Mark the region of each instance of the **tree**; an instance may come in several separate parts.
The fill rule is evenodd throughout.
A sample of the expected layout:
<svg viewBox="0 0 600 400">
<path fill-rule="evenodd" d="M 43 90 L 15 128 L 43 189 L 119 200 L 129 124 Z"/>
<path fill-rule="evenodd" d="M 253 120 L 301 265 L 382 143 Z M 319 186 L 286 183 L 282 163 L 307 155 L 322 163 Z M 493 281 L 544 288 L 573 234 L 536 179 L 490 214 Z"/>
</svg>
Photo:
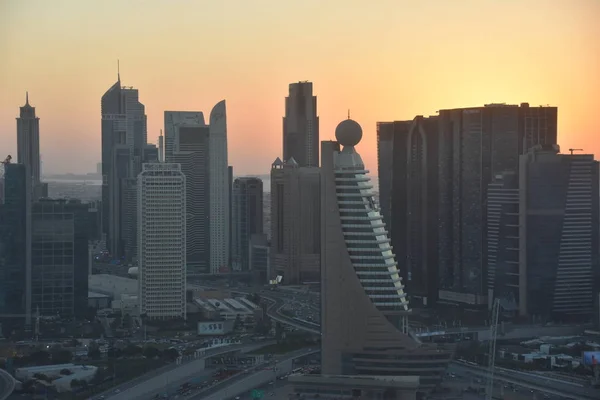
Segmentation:
<svg viewBox="0 0 600 400">
<path fill-rule="evenodd" d="M 59 349 L 61 350 L 57 350 L 52 353 L 52 362 L 56 364 L 65 364 L 71 362 L 73 357 L 72 353 L 68 350 L 64 349 Z"/>
<path fill-rule="evenodd" d="M 152 359 L 160 356 L 160 352 L 157 348 L 150 346 L 146 347 L 145 347 L 143 351 L 143 355 L 147 358 Z"/>
<path fill-rule="evenodd" d="M 176 360 L 179 356 L 180 355 L 178 351 L 174 348 L 170 348 L 162 352 L 163 357 L 171 362 Z"/>
<path fill-rule="evenodd" d="M 41 350 L 34 352 L 29 355 L 29 360 L 36 365 L 46 365 L 50 363 L 50 359 L 51 357 L 49 352 Z"/>
<path fill-rule="evenodd" d="M 138 346 L 131 344 L 129 344 L 124 350 L 123 352 L 125 356 L 130 357 L 131 357 L 142 354 L 142 348 Z"/>
<path fill-rule="evenodd" d="M 94 348 L 90 347 L 88 350 L 88 357 L 93 360 L 97 360 L 101 358 L 101 354 L 100 350 L 96 347 Z"/>
<path fill-rule="evenodd" d="M 70 383 L 71 388 L 74 389 L 80 387 L 81 387 L 81 381 L 77 379 L 72 379 Z"/>
<path fill-rule="evenodd" d="M 60 371 L 61 376 L 62 375 L 66 375 L 67 376 L 72 374 L 72 371 L 66 368 L 65 368 Z"/>
</svg>

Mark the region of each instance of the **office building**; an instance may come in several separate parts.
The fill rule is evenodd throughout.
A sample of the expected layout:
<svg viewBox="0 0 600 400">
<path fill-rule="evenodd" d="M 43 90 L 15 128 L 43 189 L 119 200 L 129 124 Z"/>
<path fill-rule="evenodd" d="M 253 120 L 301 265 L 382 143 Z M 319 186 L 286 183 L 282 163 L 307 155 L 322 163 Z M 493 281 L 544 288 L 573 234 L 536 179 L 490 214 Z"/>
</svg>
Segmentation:
<svg viewBox="0 0 600 400">
<path fill-rule="evenodd" d="M 31 245 L 32 255 L 31 267 L 32 291 L 32 313 L 39 313 L 44 316 L 82 317 L 86 314 L 88 298 L 88 281 L 89 259 L 88 255 L 89 223 L 88 205 L 76 200 L 62 200 L 42 199 L 32 205 Z"/>
<path fill-rule="evenodd" d="M 137 89 L 121 86 L 120 74 L 118 80 L 103 95 L 101 101 L 102 184 L 103 230 L 107 238 L 107 246 L 113 258 L 130 257 L 132 252 L 125 250 L 132 248 L 131 235 L 125 234 L 125 220 L 122 215 L 136 215 L 135 210 L 123 209 L 123 204 L 130 204 L 125 199 L 127 190 L 131 190 L 131 179 L 135 179 L 141 170 L 141 166 L 144 161 L 144 153 L 147 142 L 147 125 L 144 105 L 139 100 L 139 94 Z"/>
<path fill-rule="evenodd" d="M 209 158 L 209 140 L 210 130 L 204 121 L 203 112 L 165 111 L 164 116 L 165 123 L 166 163 L 180 163 L 182 172 L 186 177 L 186 214 L 187 222 L 186 241 L 186 258 L 187 266 L 186 271 L 189 276 L 210 272 L 210 217 Z"/>
<path fill-rule="evenodd" d="M 0 207 L 0 314 L 14 314 L 24 316 L 19 319 L 4 319 L 0 317 L 4 328 L 15 325 L 22 325 L 24 320 L 26 324 L 31 325 L 31 234 L 31 175 L 28 170 L 28 166 L 23 164 L 9 164 L 4 164 L 4 202 Z"/>
<path fill-rule="evenodd" d="M 36 115 L 35 107 L 33 107 L 29 104 L 28 93 L 26 93 L 26 104 L 20 108 L 20 116 L 16 119 L 17 123 L 17 162 L 26 165 L 30 174 L 32 195 L 33 200 L 43 197 L 47 197 L 48 193 L 47 188 L 47 184 L 41 182 L 41 168 L 40 147 L 39 124 L 39 119 Z"/>
<path fill-rule="evenodd" d="M 230 249 L 230 195 L 231 191 L 230 174 L 227 159 L 227 140 L 226 105 L 224 99 L 212 109 L 210 116 L 210 125 L 205 125 L 203 112 L 166 111 L 164 115 L 165 121 L 165 162 L 170 163 L 179 163 L 187 179 L 188 250 L 188 275 L 195 275 L 201 273 L 217 273 L 229 267 Z"/>
<path fill-rule="evenodd" d="M 233 200 L 232 205 L 233 209 L 232 218 L 233 223 L 232 266 L 233 270 L 244 271 L 249 270 L 249 247 L 250 239 L 253 234 L 263 234 L 263 183 L 261 179 L 254 177 L 243 177 L 235 179 L 232 190 L 233 196 Z"/>
<path fill-rule="evenodd" d="M 288 284 L 313 283 L 319 281 L 320 273 L 320 203 L 319 199 L 320 187 L 320 171 L 318 167 L 300 167 L 293 157 L 283 163 L 278 157 L 271 166 L 271 227 L 272 243 L 270 253 L 272 278 L 278 275 L 283 277 L 283 283 Z"/>
<path fill-rule="evenodd" d="M 313 94 L 313 86 L 312 82 L 305 81 L 289 84 L 289 94 L 285 101 L 285 115 L 283 119 L 283 156 L 285 161 L 294 158 L 300 167 L 319 167 L 319 118 L 317 115 L 317 98 Z"/>
<path fill-rule="evenodd" d="M 229 217 L 230 215 L 229 222 L 229 239 L 228 260 L 229 260 L 227 265 L 231 265 L 233 257 L 233 179 L 234 181 L 233 174 L 233 166 L 228 166 L 228 176 L 229 198 Z"/>
<path fill-rule="evenodd" d="M 262 284 L 266 283 L 271 275 L 270 260 L 270 244 L 266 235 L 264 234 L 252 234 L 250 238 L 249 247 L 249 269 L 258 275 L 258 282 Z"/>
<path fill-rule="evenodd" d="M 186 177 L 182 172 L 179 164 L 163 163 L 144 164 L 137 183 L 138 195 L 138 251 L 139 273 L 138 277 L 139 291 L 139 314 L 152 319 L 186 318 L 186 181 Z"/>
<path fill-rule="evenodd" d="M 585 322 L 593 320 L 600 275 L 599 254 L 599 190 L 598 162 L 594 160 L 593 155 L 579 154 L 559 154 L 558 145 L 540 146 L 532 148 L 520 158 L 519 173 L 503 173 L 490 186 L 488 194 L 488 224 L 489 296 L 500 299 L 502 305 L 508 310 L 518 311 L 519 316 L 526 316 L 537 322 Z"/>
<path fill-rule="evenodd" d="M 439 165 L 438 176 L 439 188 L 438 267 L 440 283 L 439 301 L 479 308 L 484 308 L 487 303 L 487 238 L 486 233 L 487 215 L 485 205 L 488 186 L 494 177 L 505 171 L 518 169 L 519 156 L 535 145 L 556 145 L 557 135 L 557 107 L 531 107 L 525 103 L 520 105 L 491 104 L 481 107 L 439 111 Z"/>
<path fill-rule="evenodd" d="M 410 121 L 381 122 L 377 124 L 378 134 L 378 163 L 379 191 L 383 217 L 390 235 L 397 261 L 403 267 L 400 271 L 414 306 L 426 306 L 434 303 L 438 295 L 437 250 L 439 188 L 438 183 L 438 118 L 418 116 Z"/>
<path fill-rule="evenodd" d="M 322 334 L 321 347 L 322 375 L 380 375 L 384 370 L 386 375 L 403 376 L 419 375 L 419 391 L 426 391 L 439 384 L 452 355 L 452 350 L 432 344 L 421 343 L 409 330 L 407 318 L 411 311 L 397 263 L 379 210 L 373 198 L 372 184 L 361 158 L 354 148 L 362 139 L 362 128 L 354 121 L 349 119 L 340 123 L 336 129 L 337 142 L 327 141 L 322 143 L 321 154 L 321 327 Z"/>
</svg>

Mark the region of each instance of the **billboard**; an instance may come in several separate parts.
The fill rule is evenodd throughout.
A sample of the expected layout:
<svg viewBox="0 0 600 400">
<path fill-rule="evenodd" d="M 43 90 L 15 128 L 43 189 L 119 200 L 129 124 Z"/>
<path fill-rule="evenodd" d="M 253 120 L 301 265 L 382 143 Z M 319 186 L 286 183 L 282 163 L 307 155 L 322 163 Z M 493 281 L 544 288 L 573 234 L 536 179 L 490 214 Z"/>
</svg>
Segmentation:
<svg viewBox="0 0 600 400">
<path fill-rule="evenodd" d="M 598 365 L 598 364 L 600 360 L 600 351 L 585 351 L 587 352 L 583 352 L 583 364 L 589 366 L 593 366 Z"/>
</svg>

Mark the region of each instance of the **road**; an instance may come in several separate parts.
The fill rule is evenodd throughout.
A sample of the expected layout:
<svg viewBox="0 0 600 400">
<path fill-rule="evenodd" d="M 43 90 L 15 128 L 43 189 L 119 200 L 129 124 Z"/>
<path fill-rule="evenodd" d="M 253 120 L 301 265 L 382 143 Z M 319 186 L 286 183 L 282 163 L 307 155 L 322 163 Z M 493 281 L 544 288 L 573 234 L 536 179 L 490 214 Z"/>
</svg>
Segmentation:
<svg viewBox="0 0 600 400">
<path fill-rule="evenodd" d="M 281 308 L 286 304 L 286 299 L 271 294 L 267 294 L 261 293 L 261 297 L 271 302 L 267 309 L 267 313 L 270 318 L 276 321 L 310 333 L 321 335 L 319 327 L 312 324 L 302 322 L 302 321 L 292 318 L 281 313 Z"/>
<path fill-rule="evenodd" d="M 577 384 L 550 378 L 545 379 L 539 376 L 518 371 L 513 371 L 502 368 L 496 368 L 494 375 L 495 381 L 510 383 L 543 393 L 558 396 L 562 398 L 577 400 L 597 400 L 600 396 L 600 390 L 587 387 Z M 452 362 L 448 371 L 462 374 L 469 373 L 483 378 L 487 377 L 487 368 Z"/>
<path fill-rule="evenodd" d="M 206 351 L 204 355 L 197 359 L 192 359 L 179 365 L 174 363 L 112 388 L 104 393 L 94 396 L 93 399 L 108 398 L 115 400 L 123 400 L 146 399 L 157 393 L 161 393 L 166 386 L 178 386 L 200 375 L 205 369 L 205 365 L 204 360 L 209 357 L 234 351 L 249 352 L 267 345 L 275 343 L 274 341 L 219 347 L 212 349 Z"/>
<path fill-rule="evenodd" d="M 209 391 L 199 394 L 190 400 L 222 400 L 232 398 L 260 387 L 271 381 L 276 381 L 276 377 L 288 374 L 292 371 L 294 359 L 318 352 L 318 350 L 310 349 L 303 349 L 281 356 L 275 357 L 276 363 L 268 366 L 277 368 L 273 369 L 256 368 L 252 372 L 235 376 L 228 380 L 222 382 L 214 387 Z"/>
<path fill-rule="evenodd" d="M 15 387 L 15 381 L 11 375 L 6 371 L 0 368 L 0 400 L 6 400 L 10 396 L 13 391 Z"/>
</svg>

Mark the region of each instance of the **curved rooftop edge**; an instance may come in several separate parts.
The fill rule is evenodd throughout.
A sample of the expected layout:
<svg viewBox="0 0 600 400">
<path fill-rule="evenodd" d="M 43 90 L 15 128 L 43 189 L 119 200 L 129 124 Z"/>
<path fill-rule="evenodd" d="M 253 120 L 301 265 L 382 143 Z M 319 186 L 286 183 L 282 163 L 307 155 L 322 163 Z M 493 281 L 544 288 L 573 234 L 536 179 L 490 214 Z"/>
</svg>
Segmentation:
<svg viewBox="0 0 600 400">
<path fill-rule="evenodd" d="M 6 371 L 0 368 L 0 400 L 5 400 L 11 395 L 15 388 L 16 380 Z"/>
<path fill-rule="evenodd" d="M 210 116 L 210 128 L 222 127 L 226 127 L 226 100 L 222 100 L 216 104 L 211 111 Z"/>
</svg>

